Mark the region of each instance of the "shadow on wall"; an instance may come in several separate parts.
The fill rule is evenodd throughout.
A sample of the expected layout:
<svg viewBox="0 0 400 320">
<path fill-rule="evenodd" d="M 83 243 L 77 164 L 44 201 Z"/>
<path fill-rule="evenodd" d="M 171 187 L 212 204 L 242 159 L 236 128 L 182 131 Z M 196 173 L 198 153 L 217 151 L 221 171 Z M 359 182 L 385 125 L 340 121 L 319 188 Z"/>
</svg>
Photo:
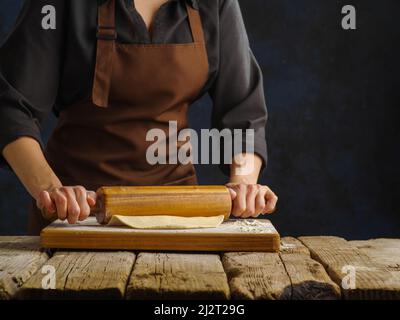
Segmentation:
<svg viewBox="0 0 400 320">
<path fill-rule="evenodd" d="M 397 199 L 400 192 L 400 149 L 398 145 L 400 134 L 398 123 L 400 55 L 399 41 L 400 23 L 395 14 L 400 8 L 399 0 L 386 0 L 378 6 L 374 0 L 353 0 L 352 4 L 357 8 L 357 30 L 345 31 L 340 26 L 342 7 L 349 3 L 342 1 L 296 0 L 240 1 L 252 48 L 264 73 L 266 94 L 269 111 L 269 120 L 267 131 L 269 150 L 268 170 L 262 177 L 262 182 L 271 186 L 279 196 L 280 200 L 277 213 L 271 219 L 282 235 L 315 235 L 326 234 L 343 236 L 350 239 L 388 236 L 397 238 L 400 233 L 400 206 Z M 0 175 L 0 234 L 24 234 L 28 197 L 16 178 L 11 173 L 2 171 Z M 206 98 L 194 105 L 190 114 L 190 122 L 195 129 L 205 128 L 209 124 L 211 105 L 210 100 Z M 2 0 L 0 11 L 0 33 L 4 35 L 20 5 L 21 1 L 13 0 Z M 200 183 L 205 184 L 220 184 L 226 181 L 216 166 L 197 166 Z M 51 117 L 43 135 L 47 137 L 55 121 Z"/>
</svg>

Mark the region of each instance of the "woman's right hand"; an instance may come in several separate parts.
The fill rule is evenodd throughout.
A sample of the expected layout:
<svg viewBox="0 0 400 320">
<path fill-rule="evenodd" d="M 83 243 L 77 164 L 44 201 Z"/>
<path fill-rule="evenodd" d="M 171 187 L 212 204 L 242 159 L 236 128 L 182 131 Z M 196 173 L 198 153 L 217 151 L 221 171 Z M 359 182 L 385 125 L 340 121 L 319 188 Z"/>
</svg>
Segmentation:
<svg viewBox="0 0 400 320">
<path fill-rule="evenodd" d="M 53 214 L 57 213 L 58 220 L 67 220 L 69 224 L 75 224 L 79 221 L 85 220 L 90 215 L 90 207 L 93 207 L 96 203 L 96 193 L 93 191 L 87 191 L 83 186 L 62 186 L 64 187 L 55 188 L 48 190 L 41 191 L 36 202 L 38 208 L 43 212 L 45 209 L 48 213 Z"/>
</svg>

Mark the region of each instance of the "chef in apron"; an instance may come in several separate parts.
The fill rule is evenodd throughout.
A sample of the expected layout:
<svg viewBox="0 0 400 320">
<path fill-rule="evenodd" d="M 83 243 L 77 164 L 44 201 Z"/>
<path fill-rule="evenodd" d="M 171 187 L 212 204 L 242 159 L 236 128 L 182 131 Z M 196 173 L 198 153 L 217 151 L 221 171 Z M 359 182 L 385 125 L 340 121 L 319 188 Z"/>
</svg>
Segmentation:
<svg viewBox="0 0 400 320">
<path fill-rule="evenodd" d="M 188 108 L 200 95 L 209 78 L 210 64 L 202 19 L 200 12 L 201 1 L 177 1 L 185 10 L 192 41 L 183 43 L 119 43 L 116 21 L 118 17 L 117 11 L 119 0 L 100 1 L 97 10 L 97 22 L 95 64 L 92 87 L 88 96 L 61 109 L 56 126 L 42 154 L 35 153 L 33 161 L 41 162 L 44 169 L 52 179 L 48 186 L 37 189 L 26 177 L 29 171 L 33 172 L 29 166 L 31 150 L 32 134 L 22 134 L 4 146 L 3 154 L 9 165 L 14 170 L 33 197 L 29 220 L 29 234 L 38 234 L 49 222 L 42 217 L 41 210 L 57 212 L 58 217 L 72 224 L 86 219 L 96 201 L 95 190 L 101 186 L 134 185 L 197 185 L 197 178 L 193 164 L 150 164 L 146 158 L 146 151 L 152 142 L 146 141 L 146 134 L 153 129 L 160 129 L 168 133 L 170 121 L 176 121 L 178 132 L 188 127 Z M 239 166 L 246 166 L 246 159 L 256 163 L 254 171 L 245 177 L 232 175 L 228 186 L 231 191 L 234 216 L 246 218 L 274 211 L 277 197 L 268 187 L 257 184 L 257 178 L 263 163 L 262 155 L 248 154 Z M 136 0 L 131 9 L 145 13 L 165 5 L 167 0 Z M 5 103 L 0 94 L 0 104 Z M 19 163 L 29 161 L 24 167 Z M 264 111 L 261 106 L 259 113 Z"/>
</svg>

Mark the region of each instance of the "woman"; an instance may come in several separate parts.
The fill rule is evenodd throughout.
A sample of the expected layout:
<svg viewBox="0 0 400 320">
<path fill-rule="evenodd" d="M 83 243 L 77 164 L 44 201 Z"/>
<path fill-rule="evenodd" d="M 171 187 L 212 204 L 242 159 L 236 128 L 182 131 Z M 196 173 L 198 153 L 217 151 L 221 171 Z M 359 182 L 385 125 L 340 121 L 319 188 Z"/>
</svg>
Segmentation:
<svg viewBox="0 0 400 320">
<path fill-rule="evenodd" d="M 278 198 L 268 187 L 257 184 L 259 174 L 266 161 L 265 123 L 267 119 L 261 71 L 250 49 L 239 6 L 237 0 L 109 0 L 95 1 L 31 0 L 27 1 L 14 29 L 0 50 L 0 145 L 4 159 L 17 175 L 35 201 L 36 207 L 31 211 L 29 233 L 36 234 L 48 223 L 40 215 L 42 209 L 57 213 L 58 217 L 72 224 L 87 218 L 96 201 L 94 190 L 103 185 L 189 185 L 197 183 L 193 164 L 150 165 L 146 160 L 146 150 L 149 146 L 145 134 L 154 127 L 166 131 L 170 121 L 177 121 L 178 131 L 187 127 L 187 110 L 189 105 L 207 92 L 213 100 L 212 127 L 220 129 L 254 129 L 255 135 L 254 153 L 244 153 L 241 162 L 234 160 L 230 167 L 230 180 L 228 184 L 232 195 L 234 216 L 245 218 L 273 212 Z M 40 141 L 40 125 L 52 109 L 60 118 L 45 149 Z M 43 19 L 52 19 L 49 5 L 53 6 L 56 19 L 52 27 L 43 28 Z M 238 174 L 238 169 L 244 169 L 248 174 Z"/>
</svg>

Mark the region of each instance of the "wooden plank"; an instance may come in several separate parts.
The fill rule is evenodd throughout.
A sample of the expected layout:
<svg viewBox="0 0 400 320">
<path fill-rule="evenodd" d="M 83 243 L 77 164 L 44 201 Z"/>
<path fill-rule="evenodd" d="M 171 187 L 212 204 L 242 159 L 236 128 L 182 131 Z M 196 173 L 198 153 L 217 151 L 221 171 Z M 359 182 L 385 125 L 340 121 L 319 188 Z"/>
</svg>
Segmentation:
<svg viewBox="0 0 400 320">
<path fill-rule="evenodd" d="M 349 244 L 356 248 L 365 254 L 368 255 L 372 262 L 390 272 L 393 285 L 392 284 L 393 289 L 400 287 L 400 239 L 370 239 L 372 240 L 360 241 L 349 241 Z M 399 296 L 397 293 L 397 297 Z"/>
<path fill-rule="evenodd" d="M 339 286 L 332 281 L 321 264 L 311 258 L 309 250 L 297 239 L 289 237 L 282 238 L 282 242 L 280 255 L 291 281 L 291 299 L 296 300 L 333 300 L 342 298 Z"/>
<path fill-rule="evenodd" d="M 43 289 L 42 282 L 44 275 L 39 272 L 29 279 L 22 288 L 19 297 L 25 299 L 120 299 L 124 297 L 126 285 L 135 260 L 135 254 L 128 252 L 57 252 L 51 259 L 47 261 L 46 266 L 54 266 L 56 278 L 55 289 Z"/>
<path fill-rule="evenodd" d="M 358 249 L 362 252 L 369 256 L 371 260 L 375 263 L 380 264 L 395 272 L 400 272 L 400 239 L 371 239 L 373 240 L 357 241 L 349 241 L 349 244 Z"/>
<path fill-rule="evenodd" d="M 230 293 L 226 275 L 223 269 L 219 255 L 209 254 L 188 254 L 166 253 L 140 253 L 137 258 L 127 289 L 127 299 L 229 299 Z"/>
<path fill-rule="evenodd" d="M 309 256 L 310 254 L 308 248 L 303 245 L 300 241 L 293 237 L 285 237 L 281 239 L 280 253 L 283 254 L 297 254 Z"/>
<path fill-rule="evenodd" d="M 48 255 L 44 252 L 40 250 L 39 241 L 39 237 L 0 237 L 0 299 L 13 299 L 21 287 L 48 259 Z"/>
<path fill-rule="evenodd" d="M 225 270 L 228 276 L 232 297 L 236 299 L 266 299 L 270 300 L 275 299 L 283 300 L 290 299 L 336 299 L 340 298 L 340 288 L 329 278 L 322 265 L 311 259 L 309 250 L 297 240 L 294 238 L 288 237 L 281 240 L 281 253 L 230 253 L 224 254 L 222 259 Z"/>
<path fill-rule="evenodd" d="M 99 225 L 93 216 L 86 220 L 75 225 L 70 225 L 65 221 L 57 221 L 43 230 L 41 234 L 42 246 L 47 248 L 86 249 L 138 250 L 171 251 L 278 251 L 280 242 L 279 234 L 270 222 L 266 219 L 228 220 L 216 228 L 169 230 L 132 229 L 128 227 L 110 226 Z"/>
<path fill-rule="evenodd" d="M 317 260 L 323 264 L 329 275 L 342 289 L 342 294 L 345 299 L 400 299 L 400 278 L 398 272 L 394 272 L 384 264 L 378 263 L 365 252 L 341 238 L 331 237 L 301 237 L 299 238 L 310 250 L 312 258 Z M 354 283 L 350 281 L 353 277 Z M 354 277 L 351 276 L 354 272 Z"/>
<path fill-rule="evenodd" d="M 262 299 L 273 300 L 285 300 L 291 298 L 291 282 L 283 263 L 278 253 L 262 253 L 258 252 L 252 253 L 239 252 L 237 253 L 227 253 L 223 255 L 222 260 L 224 268 L 228 278 L 231 294 L 233 299 L 245 299 L 258 300 Z"/>
</svg>

